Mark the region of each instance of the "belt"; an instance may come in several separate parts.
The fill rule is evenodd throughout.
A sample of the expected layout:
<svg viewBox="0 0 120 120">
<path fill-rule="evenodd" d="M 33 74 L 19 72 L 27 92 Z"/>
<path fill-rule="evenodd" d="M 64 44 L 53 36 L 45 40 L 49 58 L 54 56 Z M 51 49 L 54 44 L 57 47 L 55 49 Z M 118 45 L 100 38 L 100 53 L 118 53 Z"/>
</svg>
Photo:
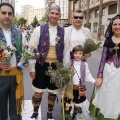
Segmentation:
<svg viewBox="0 0 120 120">
<path fill-rule="evenodd" d="M 45 62 L 45 64 L 49 64 L 50 65 L 55 64 L 55 62 Z"/>
<path fill-rule="evenodd" d="M 79 88 L 79 86 L 77 85 L 73 85 L 73 90 L 78 90 Z"/>
</svg>

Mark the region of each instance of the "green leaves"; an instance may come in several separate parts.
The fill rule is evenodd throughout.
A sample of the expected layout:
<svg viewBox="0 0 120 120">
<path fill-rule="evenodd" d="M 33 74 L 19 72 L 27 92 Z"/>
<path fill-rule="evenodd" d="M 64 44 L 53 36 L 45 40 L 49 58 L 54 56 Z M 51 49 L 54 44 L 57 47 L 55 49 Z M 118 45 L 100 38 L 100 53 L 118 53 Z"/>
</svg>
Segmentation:
<svg viewBox="0 0 120 120">
<path fill-rule="evenodd" d="M 69 66 L 65 67 L 61 64 L 63 63 L 57 62 L 55 63 L 57 68 L 56 70 L 53 70 L 51 66 L 49 68 L 48 66 L 48 71 L 46 71 L 46 74 L 51 78 L 51 82 L 55 84 L 58 88 L 63 89 L 64 89 L 66 85 L 72 78 L 74 74 L 74 70 L 70 67 Z"/>
<path fill-rule="evenodd" d="M 95 42 L 91 39 L 86 39 L 86 41 L 84 45 L 84 53 L 87 54 L 98 49 L 99 47 L 100 49 L 100 47 L 102 43 L 103 42 Z"/>
</svg>

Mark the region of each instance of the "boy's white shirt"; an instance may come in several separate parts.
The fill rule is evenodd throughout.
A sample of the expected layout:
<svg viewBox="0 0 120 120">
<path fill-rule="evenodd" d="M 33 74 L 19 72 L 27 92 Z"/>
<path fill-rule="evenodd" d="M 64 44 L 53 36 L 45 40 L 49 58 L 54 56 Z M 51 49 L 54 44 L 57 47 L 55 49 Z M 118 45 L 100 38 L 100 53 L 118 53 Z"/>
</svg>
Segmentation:
<svg viewBox="0 0 120 120">
<path fill-rule="evenodd" d="M 81 61 L 74 61 L 74 65 L 73 63 L 75 70 L 76 68 L 77 73 L 74 74 L 73 79 L 73 84 L 75 85 L 79 85 L 79 80 L 78 76 L 79 75 L 80 79 L 81 77 L 80 69 Z M 85 62 L 86 67 L 85 72 L 85 81 L 94 83 L 95 81 L 95 80 L 92 76 L 92 74 L 91 74 L 87 63 Z M 78 75 L 76 74 L 78 73 Z"/>
<path fill-rule="evenodd" d="M 64 65 L 68 63 L 70 60 L 70 55 L 69 50 L 70 52 L 69 48 L 70 44 L 69 46 L 69 41 L 67 36 L 68 36 L 67 32 L 65 32 L 64 39 L 64 44 L 63 59 L 63 63 Z M 31 36 L 30 43 L 29 41 L 29 45 L 34 45 L 37 49 L 37 47 L 39 43 L 40 37 L 40 26 L 39 26 L 35 28 Z M 57 37 L 57 26 L 53 27 L 51 26 L 49 27 L 50 41 L 50 46 L 55 46 L 55 42 L 56 42 L 55 38 Z M 28 67 L 30 72 L 35 72 L 35 66 L 36 60 L 30 59 L 32 60 L 28 60 L 29 64 L 29 66 Z"/>
</svg>

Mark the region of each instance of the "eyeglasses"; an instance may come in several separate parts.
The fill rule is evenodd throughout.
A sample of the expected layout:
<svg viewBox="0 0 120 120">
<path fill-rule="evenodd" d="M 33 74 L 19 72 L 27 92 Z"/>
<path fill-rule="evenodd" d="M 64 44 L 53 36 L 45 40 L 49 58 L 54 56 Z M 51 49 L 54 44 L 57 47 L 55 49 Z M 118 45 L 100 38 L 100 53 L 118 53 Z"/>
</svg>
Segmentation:
<svg viewBox="0 0 120 120">
<path fill-rule="evenodd" d="M 74 19 L 79 19 L 77 18 L 82 19 L 85 17 L 81 16 L 74 16 Z"/>
<path fill-rule="evenodd" d="M 11 12 L 2 11 L 1 14 L 4 15 L 8 14 L 10 16 L 14 14 Z"/>
</svg>

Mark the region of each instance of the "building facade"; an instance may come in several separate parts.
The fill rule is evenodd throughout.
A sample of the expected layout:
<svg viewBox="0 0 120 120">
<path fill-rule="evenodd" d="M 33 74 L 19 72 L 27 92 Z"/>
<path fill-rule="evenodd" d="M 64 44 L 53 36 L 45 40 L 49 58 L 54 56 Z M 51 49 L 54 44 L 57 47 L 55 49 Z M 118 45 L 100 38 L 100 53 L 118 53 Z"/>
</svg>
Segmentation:
<svg viewBox="0 0 120 120">
<path fill-rule="evenodd" d="M 30 10 L 29 8 L 28 15 L 28 19 L 26 20 L 28 20 L 27 24 L 30 25 L 31 23 L 31 21 L 32 23 L 36 15 L 37 20 L 40 21 L 44 15 L 45 14 L 45 10 L 40 8 L 31 8 Z"/>
<path fill-rule="evenodd" d="M 61 10 L 61 17 L 59 23 L 62 25 L 66 23 L 68 23 L 68 0 L 55 0 L 55 3 L 60 6 Z"/>
<path fill-rule="evenodd" d="M 45 9 L 47 14 L 47 11 L 51 5 L 51 4 L 55 3 L 60 6 L 61 10 L 61 17 L 59 21 L 59 24 L 63 25 L 64 23 L 68 23 L 68 7 L 69 3 L 68 5 L 68 0 L 45 0 Z"/>
<path fill-rule="evenodd" d="M 102 22 L 102 26 L 101 26 L 102 28 L 101 33 L 103 41 L 105 39 L 104 36 L 105 32 L 110 20 L 111 20 L 111 18 L 115 16 L 118 13 L 117 8 L 117 1 L 119 0 L 103 0 L 103 9 L 102 13 L 103 11 Z M 90 28 L 92 35 L 93 38 L 97 38 L 98 28 L 99 12 L 99 10 L 100 0 L 90 0 L 89 13 L 90 19 L 89 17 Z M 85 14 L 85 16 L 84 25 L 86 25 L 86 21 L 87 17 L 86 15 L 87 11 L 87 0 L 83 0 L 82 2 L 81 0 L 81 6 L 82 10 Z M 78 9 L 79 3 L 77 3 L 75 8 Z"/>
<path fill-rule="evenodd" d="M 48 10 L 51 5 L 51 4 L 55 3 L 55 0 L 45 0 L 45 6 L 46 14 Z"/>
</svg>

